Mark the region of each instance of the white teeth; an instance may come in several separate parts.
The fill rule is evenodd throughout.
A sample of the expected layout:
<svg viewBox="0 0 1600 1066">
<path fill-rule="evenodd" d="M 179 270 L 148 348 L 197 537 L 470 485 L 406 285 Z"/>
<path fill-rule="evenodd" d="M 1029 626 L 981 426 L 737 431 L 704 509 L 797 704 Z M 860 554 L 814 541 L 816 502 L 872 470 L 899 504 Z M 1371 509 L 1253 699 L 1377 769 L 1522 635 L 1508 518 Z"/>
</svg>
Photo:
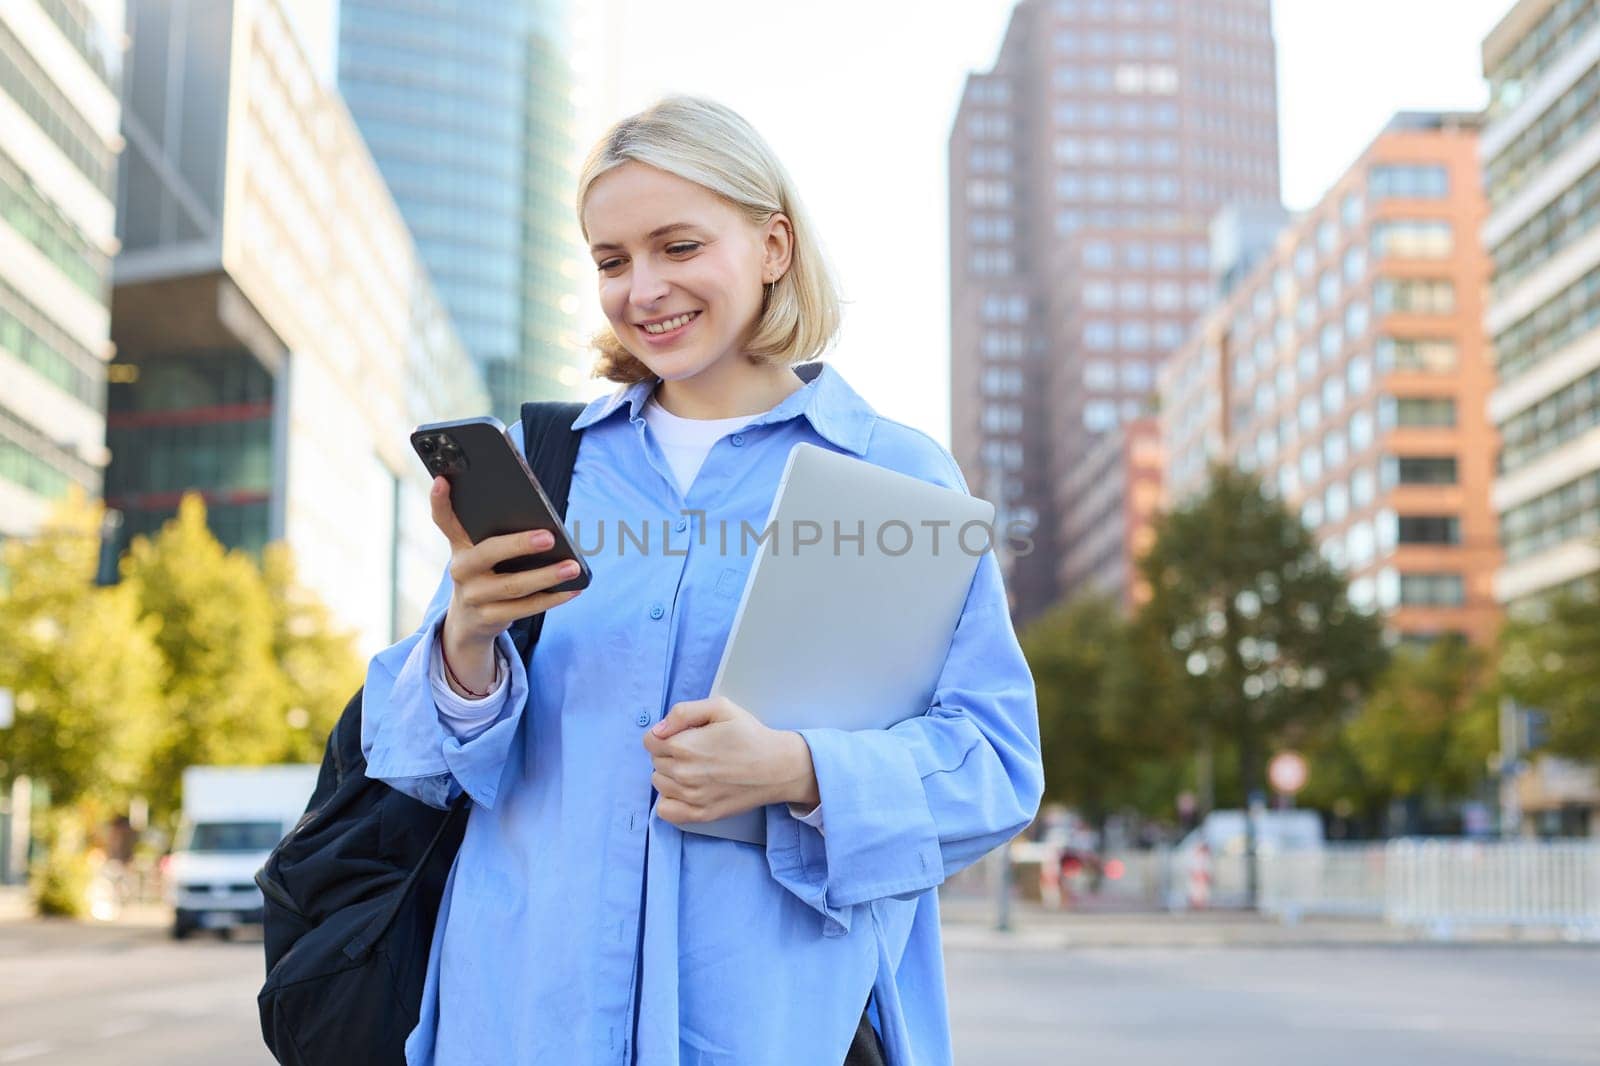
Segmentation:
<svg viewBox="0 0 1600 1066">
<path fill-rule="evenodd" d="M 698 313 L 688 313 L 660 323 L 646 325 L 642 327 L 646 332 L 653 334 L 661 334 L 683 326 L 693 318 Z"/>
</svg>

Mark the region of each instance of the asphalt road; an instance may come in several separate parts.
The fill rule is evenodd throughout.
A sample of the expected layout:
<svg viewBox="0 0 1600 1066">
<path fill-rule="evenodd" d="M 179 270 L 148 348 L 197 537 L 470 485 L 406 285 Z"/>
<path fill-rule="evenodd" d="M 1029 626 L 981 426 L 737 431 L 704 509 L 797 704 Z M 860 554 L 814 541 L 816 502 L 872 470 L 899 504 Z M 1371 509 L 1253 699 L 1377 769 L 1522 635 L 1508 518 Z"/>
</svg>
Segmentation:
<svg viewBox="0 0 1600 1066">
<path fill-rule="evenodd" d="M 1600 948 L 1556 946 L 1415 946 L 1230 948 L 1087 948 L 1045 951 L 953 946 L 947 955 L 957 1062 L 979 1066 L 1066 1062 L 1201 1066 L 1334 1066 L 1465 1066 L 1600 1063 Z M 0 924 L 0 1063 L 76 1066 L 271 1066 L 257 1030 L 254 1001 L 261 968 L 259 943 L 225 943 L 204 937 L 180 944 L 168 941 L 159 929 L 21 922 Z"/>
<path fill-rule="evenodd" d="M 1385 946 L 1236 948 L 1099 948 L 1062 951 L 950 951 L 946 957 L 957 1063 L 1106 1063 L 1172 1066 L 1483 1066 L 1600 1063 L 1600 950 L 1588 947 L 1453 946 L 1409 945 Z"/>
</svg>

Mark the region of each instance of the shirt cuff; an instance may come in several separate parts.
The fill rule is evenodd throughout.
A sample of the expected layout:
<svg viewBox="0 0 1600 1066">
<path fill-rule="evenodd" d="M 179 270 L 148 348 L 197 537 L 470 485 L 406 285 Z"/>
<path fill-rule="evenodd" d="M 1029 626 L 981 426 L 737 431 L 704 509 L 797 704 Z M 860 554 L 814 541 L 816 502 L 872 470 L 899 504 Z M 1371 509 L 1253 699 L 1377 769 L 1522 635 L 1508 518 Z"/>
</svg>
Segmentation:
<svg viewBox="0 0 1600 1066">
<path fill-rule="evenodd" d="M 789 804 L 788 808 L 791 815 L 799 821 L 816 829 L 820 833 L 825 833 L 821 802 L 809 811 L 804 811 L 795 804 Z"/>
<path fill-rule="evenodd" d="M 495 720 L 504 703 L 505 691 L 511 675 L 497 642 L 494 648 L 494 683 L 490 691 L 483 697 L 475 699 L 462 696 L 450 686 L 445 673 L 441 639 L 437 636 L 433 642 L 429 673 L 430 685 L 441 722 L 453 735 L 462 740 L 472 739 Z"/>
</svg>

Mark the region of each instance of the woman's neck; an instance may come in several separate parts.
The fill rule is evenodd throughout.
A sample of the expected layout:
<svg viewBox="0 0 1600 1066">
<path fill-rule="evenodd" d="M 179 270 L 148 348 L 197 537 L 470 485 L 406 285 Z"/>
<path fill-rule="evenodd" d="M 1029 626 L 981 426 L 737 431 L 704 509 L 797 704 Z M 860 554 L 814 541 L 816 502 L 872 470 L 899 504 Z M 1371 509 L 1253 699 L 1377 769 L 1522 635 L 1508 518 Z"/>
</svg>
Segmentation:
<svg viewBox="0 0 1600 1066">
<path fill-rule="evenodd" d="M 692 377 L 674 381 L 662 381 L 653 392 L 656 402 L 671 414 L 690 419 L 711 420 L 759 414 L 771 409 L 805 384 L 790 366 L 757 366 L 746 363 L 742 366 L 712 367 Z"/>
</svg>

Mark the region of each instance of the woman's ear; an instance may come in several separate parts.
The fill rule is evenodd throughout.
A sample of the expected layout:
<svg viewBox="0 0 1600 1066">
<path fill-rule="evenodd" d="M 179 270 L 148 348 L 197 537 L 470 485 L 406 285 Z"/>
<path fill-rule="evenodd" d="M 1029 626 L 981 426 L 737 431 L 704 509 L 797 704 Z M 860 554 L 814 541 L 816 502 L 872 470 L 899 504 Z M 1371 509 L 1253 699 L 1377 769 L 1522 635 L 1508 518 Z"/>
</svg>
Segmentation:
<svg viewBox="0 0 1600 1066">
<path fill-rule="evenodd" d="M 779 212 L 774 214 L 764 226 L 762 284 L 773 283 L 781 279 L 788 271 L 793 256 L 793 231 L 791 222 L 786 215 Z"/>
</svg>

